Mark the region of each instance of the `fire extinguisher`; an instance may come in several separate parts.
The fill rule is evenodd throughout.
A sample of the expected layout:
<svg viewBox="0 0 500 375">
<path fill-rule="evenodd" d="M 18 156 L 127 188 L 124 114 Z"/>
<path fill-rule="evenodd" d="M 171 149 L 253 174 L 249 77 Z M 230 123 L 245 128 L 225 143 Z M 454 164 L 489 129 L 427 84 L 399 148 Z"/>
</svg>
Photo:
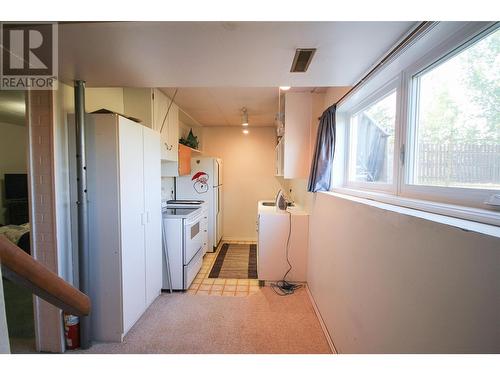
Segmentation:
<svg viewBox="0 0 500 375">
<path fill-rule="evenodd" d="M 66 345 L 67 349 L 71 350 L 76 349 L 80 347 L 79 318 L 76 316 L 64 313 L 64 329 L 65 333 Z"/>
</svg>

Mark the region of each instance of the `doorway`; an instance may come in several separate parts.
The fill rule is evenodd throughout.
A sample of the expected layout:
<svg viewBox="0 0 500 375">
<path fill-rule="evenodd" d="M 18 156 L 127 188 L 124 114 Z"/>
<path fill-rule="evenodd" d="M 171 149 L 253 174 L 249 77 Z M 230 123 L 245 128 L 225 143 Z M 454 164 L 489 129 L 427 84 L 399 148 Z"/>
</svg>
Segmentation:
<svg viewBox="0 0 500 375">
<path fill-rule="evenodd" d="M 12 242 L 31 256 L 31 225 L 29 217 L 29 211 L 30 204 L 28 184 L 28 130 L 26 118 L 25 91 L 0 91 L 0 234 L 4 235 Z M 33 297 L 32 292 L 4 278 L 3 281 L 5 304 L 11 352 L 16 353 L 35 352 L 35 331 Z"/>
</svg>

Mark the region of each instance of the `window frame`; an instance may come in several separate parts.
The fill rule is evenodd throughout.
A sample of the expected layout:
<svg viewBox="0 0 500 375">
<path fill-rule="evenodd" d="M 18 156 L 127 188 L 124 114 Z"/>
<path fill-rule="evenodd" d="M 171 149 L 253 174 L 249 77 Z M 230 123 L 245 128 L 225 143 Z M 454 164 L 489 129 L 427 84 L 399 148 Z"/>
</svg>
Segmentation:
<svg viewBox="0 0 500 375">
<path fill-rule="evenodd" d="M 345 187 L 353 189 L 359 189 L 391 193 L 395 194 L 397 190 L 399 170 L 398 166 L 399 155 L 399 151 L 400 130 L 398 125 L 400 121 L 400 104 L 401 76 L 398 75 L 387 82 L 381 87 L 368 95 L 349 111 L 345 114 L 349 124 L 345 125 L 345 143 L 346 141 L 345 154 L 344 175 Z M 394 141 L 394 153 L 392 170 L 393 175 L 391 183 L 377 182 L 371 182 L 353 181 L 349 180 L 349 172 L 352 165 L 351 157 L 352 155 L 350 146 L 351 144 L 351 132 L 352 118 L 372 105 L 384 99 L 394 92 L 396 93 L 396 109 L 395 118 Z"/>
<path fill-rule="evenodd" d="M 415 87 L 413 77 L 418 74 L 442 64 L 479 40 L 500 29 L 500 22 L 468 22 L 464 23 L 442 23 L 430 40 L 427 33 L 416 41 L 417 45 L 410 46 L 407 55 L 399 56 L 381 71 L 367 81 L 338 108 L 338 128 L 340 135 L 338 149 L 341 153 L 336 164 L 343 172 L 332 172 L 333 184 L 332 191 L 424 211 L 492 225 L 500 226 L 500 208 L 484 204 L 485 200 L 494 194 L 500 194 L 500 190 L 418 185 L 409 183 L 410 167 L 414 165 L 415 126 L 410 122 L 415 120 Z M 351 117 L 386 96 L 396 88 L 396 116 L 394 149 L 394 168 L 392 184 L 349 181 Z"/>
<path fill-rule="evenodd" d="M 481 209 L 493 209 L 484 203 L 492 194 L 498 194 L 500 190 L 422 185 L 412 184 L 412 180 L 416 154 L 416 141 L 418 101 L 418 88 L 417 77 L 445 63 L 470 47 L 478 41 L 499 30 L 500 24 L 494 24 L 480 31 L 467 31 L 459 34 L 432 50 L 420 60 L 410 66 L 402 72 L 404 87 L 402 94 L 407 96 L 403 98 L 405 105 L 405 114 L 402 118 L 402 145 L 404 153 L 404 157 L 401 162 L 398 195 L 410 198 L 433 201 L 441 203 L 459 205 Z"/>
</svg>

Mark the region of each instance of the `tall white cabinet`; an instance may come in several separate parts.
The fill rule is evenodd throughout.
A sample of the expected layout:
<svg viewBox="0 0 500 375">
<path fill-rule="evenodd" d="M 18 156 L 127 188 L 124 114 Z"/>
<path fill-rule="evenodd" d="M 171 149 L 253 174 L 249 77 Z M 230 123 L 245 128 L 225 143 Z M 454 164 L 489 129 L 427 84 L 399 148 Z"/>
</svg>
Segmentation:
<svg viewBox="0 0 500 375">
<path fill-rule="evenodd" d="M 90 295 L 92 303 L 92 339 L 98 341 L 108 341 L 119 342 L 161 292 L 162 281 L 161 212 L 161 190 L 160 133 L 115 114 L 93 114 L 87 116 L 86 127 L 86 138 L 89 222 L 90 258 Z"/>
<path fill-rule="evenodd" d="M 144 193 L 145 219 L 146 225 L 144 226 L 145 230 L 146 268 L 146 303 L 148 307 L 161 292 L 162 280 L 162 240 L 161 235 L 162 231 L 161 200 L 161 164 L 158 157 L 160 153 L 159 136 L 158 132 L 147 129 L 143 129 L 144 159 L 144 178 Z M 158 210 L 158 202 L 160 202 L 160 207 Z"/>
</svg>

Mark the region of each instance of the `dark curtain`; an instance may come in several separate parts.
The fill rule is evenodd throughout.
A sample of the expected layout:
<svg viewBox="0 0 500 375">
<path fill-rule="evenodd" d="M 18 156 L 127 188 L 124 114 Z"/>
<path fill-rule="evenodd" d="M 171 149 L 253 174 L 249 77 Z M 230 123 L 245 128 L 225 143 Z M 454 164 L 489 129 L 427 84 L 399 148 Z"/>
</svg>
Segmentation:
<svg viewBox="0 0 500 375">
<path fill-rule="evenodd" d="M 336 106 L 334 105 L 324 111 L 320 119 L 313 158 L 309 177 L 308 188 L 308 192 L 326 191 L 330 190 L 332 173 L 332 167 L 335 147 L 336 129 L 336 121 L 335 117 L 336 111 Z"/>
</svg>

